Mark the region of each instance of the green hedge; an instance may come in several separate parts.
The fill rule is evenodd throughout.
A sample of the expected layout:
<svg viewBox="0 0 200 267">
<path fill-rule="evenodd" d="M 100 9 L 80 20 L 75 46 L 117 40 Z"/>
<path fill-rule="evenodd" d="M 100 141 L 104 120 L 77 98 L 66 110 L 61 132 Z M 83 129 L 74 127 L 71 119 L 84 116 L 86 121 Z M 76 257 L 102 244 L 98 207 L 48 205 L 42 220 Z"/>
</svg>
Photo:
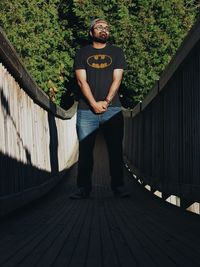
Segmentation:
<svg viewBox="0 0 200 267">
<path fill-rule="evenodd" d="M 198 10 L 197 1 L 185 0 L 107 0 L 109 1 L 99 0 L 94 1 L 88 0 L 45 0 L 21 0 L 15 1 L 1 0 L 0 5 L 0 23 L 31 74 L 42 89 L 49 94 L 53 101 L 58 104 L 64 106 L 65 96 L 70 94 L 69 92 L 77 90 L 74 80 L 74 76 L 72 68 L 74 55 L 77 48 L 87 43 L 88 26 L 93 18 L 102 17 L 108 20 L 111 25 L 111 42 L 121 47 L 124 51 L 128 65 L 128 69 L 125 73 L 123 83 L 120 92 L 124 106 L 128 106 L 132 107 L 146 95 L 180 45 L 183 39 L 193 24 L 196 18 Z"/>
</svg>

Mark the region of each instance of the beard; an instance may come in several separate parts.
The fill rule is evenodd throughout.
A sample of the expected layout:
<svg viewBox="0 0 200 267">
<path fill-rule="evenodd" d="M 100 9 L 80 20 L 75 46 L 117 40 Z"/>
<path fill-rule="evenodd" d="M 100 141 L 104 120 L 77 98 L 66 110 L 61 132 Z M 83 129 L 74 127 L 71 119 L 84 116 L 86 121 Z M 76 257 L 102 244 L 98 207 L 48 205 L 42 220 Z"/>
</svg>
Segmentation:
<svg viewBox="0 0 200 267">
<path fill-rule="evenodd" d="M 99 42 L 100 43 L 104 43 L 102 44 L 106 43 L 109 38 L 109 36 L 108 35 L 104 33 L 100 33 L 99 36 L 94 36 L 90 37 L 92 38 L 92 41 Z"/>
</svg>

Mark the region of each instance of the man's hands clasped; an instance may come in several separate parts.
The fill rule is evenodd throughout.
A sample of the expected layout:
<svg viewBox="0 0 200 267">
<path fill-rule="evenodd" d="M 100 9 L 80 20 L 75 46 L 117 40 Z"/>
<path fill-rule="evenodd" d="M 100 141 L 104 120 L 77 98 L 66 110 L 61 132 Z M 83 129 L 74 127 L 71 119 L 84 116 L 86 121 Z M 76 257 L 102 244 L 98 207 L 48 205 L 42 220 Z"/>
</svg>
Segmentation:
<svg viewBox="0 0 200 267">
<path fill-rule="evenodd" d="M 99 114 L 103 113 L 107 110 L 108 106 L 108 102 L 104 100 L 105 101 L 99 101 L 95 102 L 92 106 L 93 111 L 97 114 Z"/>
</svg>

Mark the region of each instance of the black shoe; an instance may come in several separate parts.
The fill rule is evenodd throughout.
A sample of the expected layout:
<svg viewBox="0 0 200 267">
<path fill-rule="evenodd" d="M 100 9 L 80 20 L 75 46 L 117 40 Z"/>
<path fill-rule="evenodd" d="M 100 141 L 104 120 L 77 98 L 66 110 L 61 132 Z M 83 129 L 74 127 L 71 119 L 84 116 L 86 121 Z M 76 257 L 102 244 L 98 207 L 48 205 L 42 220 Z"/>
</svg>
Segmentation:
<svg viewBox="0 0 200 267">
<path fill-rule="evenodd" d="M 88 198 L 90 197 L 90 193 L 83 187 L 79 187 L 81 188 L 77 188 L 75 192 L 70 195 L 69 198 L 74 199 L 83 199 Z"/>
<path fill-rule="evenodd" d="M 130 196 L 130 193 L 129 192 L 125 190 L 123 186 L 119 186 L 121 187 L 117 187 L 113 189 L 113 193 L 115 197 L 121 198 L 125 198 Z"/>
</svg>

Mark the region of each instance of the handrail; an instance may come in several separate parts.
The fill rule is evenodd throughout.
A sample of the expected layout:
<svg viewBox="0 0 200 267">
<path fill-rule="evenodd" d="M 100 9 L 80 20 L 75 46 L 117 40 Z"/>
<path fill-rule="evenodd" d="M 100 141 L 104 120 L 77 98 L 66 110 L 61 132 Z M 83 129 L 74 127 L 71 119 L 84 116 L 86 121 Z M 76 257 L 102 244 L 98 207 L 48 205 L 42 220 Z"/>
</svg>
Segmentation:
<svg viewBox="0 0 200 267">
<path fill-rule="evenodd" d="M 156 81 L 154 86 L 147 96 L 142 102 L 137 104 L 134 109 L 129 112 L 125 112 L 125 127 L 124 150 L 126 156 L 126 160 L 129 167 L 143 184 L 149 186 L 152 192 L 161 192 L 162 197 L 167 199 L 170 195 L 176 196 L 180 198 L 179 205 L 187 208 L 194 202 L 200 202 L 199 189 L 200 191 L 200 166 L 199 162 L 200 156 L 200 88 L 200 79 L 199 75 L 200 69 L 200 18 L 187 35 L 174 57 L 161 75 L 159 81 Z"/>
<path fill-rule="evenodd" d="M 23 65 L 20 59 L 1 28 L 0 29 L 0 125 L 0 171 L 1 175 L 0 186 L 0 217 L 16 209 L 45 194 L 58 183 L 72 166 L 76 163 L 78 154 L 78 141 L 76 133 L 76 115 L 75 117 L 77 102 L 69 110 L 65 110 L 55 105 L 49 98 L 37 85 Z"/>
</svg>

